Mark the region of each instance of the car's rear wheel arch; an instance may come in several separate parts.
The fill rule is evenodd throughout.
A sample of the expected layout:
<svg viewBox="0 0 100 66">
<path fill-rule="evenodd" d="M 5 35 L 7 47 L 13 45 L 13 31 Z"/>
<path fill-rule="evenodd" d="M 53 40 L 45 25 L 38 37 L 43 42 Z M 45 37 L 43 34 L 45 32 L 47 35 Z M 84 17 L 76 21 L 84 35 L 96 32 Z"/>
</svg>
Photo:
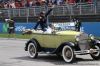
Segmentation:
<svg viewBox="0 0 100 66">
<path fill-rule="evenodd" d="M 36 46 L 38 53 L 41 49 L 41 47 L 39 43 L 36 39 L 33 38 L 31 39 L 27 42 L 26 48 L 28 51 L 28 46 L 30 43 L 34 43 Z"/>
</svg>

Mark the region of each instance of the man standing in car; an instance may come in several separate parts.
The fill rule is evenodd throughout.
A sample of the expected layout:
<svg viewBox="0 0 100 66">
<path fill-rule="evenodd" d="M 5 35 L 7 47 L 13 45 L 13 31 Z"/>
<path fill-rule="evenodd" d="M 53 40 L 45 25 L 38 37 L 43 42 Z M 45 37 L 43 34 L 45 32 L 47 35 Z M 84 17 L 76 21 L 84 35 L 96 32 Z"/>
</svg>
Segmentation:
<svg viewBox="0 0 100 66">
<path fill-rule="evenodd" d="M 46 29 L 48 25 L 47 24 L 47 17 L 50 13 L 54 7 L 54 5 L 49 9 L 51 10 L 49 10 L 45 13 L 43 10 L 38 17 L 38 21 L 34 28 L 36 30 L 38 26 L 39 24 L 40 26 L 42 30 L 42 31 L 46 31 L 45 27 Z"/>
</svg>

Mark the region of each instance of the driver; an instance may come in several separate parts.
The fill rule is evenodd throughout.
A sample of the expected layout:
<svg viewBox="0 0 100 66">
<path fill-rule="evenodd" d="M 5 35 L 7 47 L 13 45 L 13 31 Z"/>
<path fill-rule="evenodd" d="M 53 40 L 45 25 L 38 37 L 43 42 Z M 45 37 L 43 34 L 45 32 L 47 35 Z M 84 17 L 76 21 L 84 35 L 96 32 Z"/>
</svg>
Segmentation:
<svg viewBox="0 0 100 66">
<path fill-rule="evenodd" d="M 50 34 L 54 32 L 55 30 L 54 29 L 54 25 L 53 24 L 49 24 L 49 26 L 47 27 L 45 32 L 43 33 L 49 33 Z"/>
</svg>

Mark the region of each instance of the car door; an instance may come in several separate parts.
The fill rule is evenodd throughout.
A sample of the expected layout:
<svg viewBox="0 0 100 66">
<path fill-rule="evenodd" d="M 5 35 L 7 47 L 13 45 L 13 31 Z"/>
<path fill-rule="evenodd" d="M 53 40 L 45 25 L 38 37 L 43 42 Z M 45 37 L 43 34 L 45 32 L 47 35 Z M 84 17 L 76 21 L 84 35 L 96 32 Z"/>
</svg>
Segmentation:
<svg viewBox="0 0 100 66">
<path fill-rule="evenodd" d="M 61 36 L 56 34 L 44 34 L 43 36 L 43 40 L 44 46 L 42 47 L 49 48 L 56 48 L 60 45 L 58 44 L 61 44 Z"/>
<path fill-rule="evenodd" d="M 40 33 L 34 33 L 33 36 L 33 38 L 37 40 L 41 47 L 45 46 L 44 45 L 44 36 L 43 38 L 44 34 Z"/>
</svg>

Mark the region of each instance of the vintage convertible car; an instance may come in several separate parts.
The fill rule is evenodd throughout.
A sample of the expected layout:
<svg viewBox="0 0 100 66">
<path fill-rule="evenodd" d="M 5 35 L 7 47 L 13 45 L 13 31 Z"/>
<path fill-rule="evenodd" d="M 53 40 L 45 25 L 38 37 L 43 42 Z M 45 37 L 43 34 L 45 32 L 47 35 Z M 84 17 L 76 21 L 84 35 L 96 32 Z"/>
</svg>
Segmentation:
<svg viewBox="0 0 100 66">
<path fill-rule="evenodd" d="M 64 31 L 56 31 L 56 32 L 51 34 L 43 33 L 33 33 L 33 38 L 32 38 L 28 41 L 27 42 L 25 45 L 25 51 L 28 51 L 29 56 L 32 58 L 37 58 L 38 54 L 39 53 L 43 52 L 49 54 L 57 54 L 55 55 L 59 56 L 63 57 L 64 61 L 69 63 L 74 61 L 77 54 L 78 55 L 83 55 L 90 54 L 93 59 L 96 60 L 100 59 L 100 41 L 94 38 L 94 36 L 90 35 L 87 34 L 83 32 L 79 32 L 71 30 L 68 30 Z"/>
</svg>

